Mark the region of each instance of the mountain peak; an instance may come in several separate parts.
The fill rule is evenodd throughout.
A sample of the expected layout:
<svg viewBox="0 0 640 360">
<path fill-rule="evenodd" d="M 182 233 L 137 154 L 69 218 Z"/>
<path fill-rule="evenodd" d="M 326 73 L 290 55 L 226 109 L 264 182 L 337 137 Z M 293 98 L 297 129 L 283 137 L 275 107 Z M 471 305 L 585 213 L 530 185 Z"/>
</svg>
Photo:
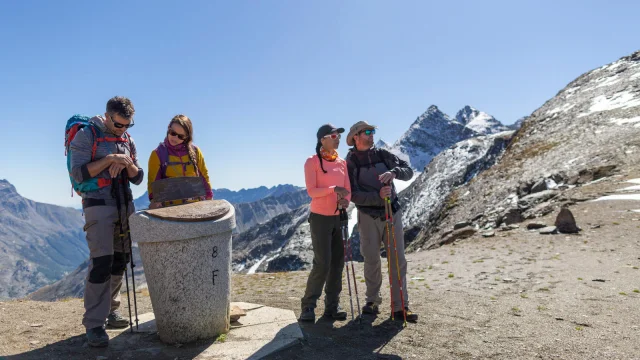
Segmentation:
<svg viewBox="0 0 640 360">
<path fill-rule="evenodd" d="M 436 105 L 432 105 L 428 107 L 428 108 L 422 115 L 418 117 L 418 119 L 427 117 L 435 115 L 442 115 L 446 116 Z"/>
<path fill-rule="evenodd" d="M 443 150 L 460 141 L 477 135 L 474 131 L 466 127 L 462 124 L 453 120 L 439 109 L 436 105 L 431 105 L 423 114 L 418 117 L 400 139 L 396 141 L 392 147 L 387 147 L 390 151 L 400 158 L 408 162 L 412 168 L 421 172 L 431 159 Z"/>
<path fill-rule="evenodd" d="M 505 126 L 492 116 L 468 105 L 466 105 L 456 113 L 456 121 L 464 125 L 468 128 L 482 135 L 487 135 L 509 130 L 509 128 Z"/>
<path fill-rule="evenodd" d="M 452 122 L 451 118 L 440 110 L 436 105 L 431 105 L 423 114 L 416 118 L 416 119 L 410 128 L 415 128 L 420 127 L 425 128 L 429 128 L 433 126 L 429 123 L 448 122 Z"/>
<path fill-rule="evenodd" d="M 16 189 L 8 180 L 4 179 L 0 179 L 0 193 L 4 194 L 5 196 L 9 194 L 17 194 L 17 190 Z"/>
<path fill-rule="evenodd" d="M 380 139 L 376 142 L 375 147 L 378 148 L 389 148 L 390 146 L 390 144 L 389 144 L 382 139 Z"/>
<path fill-rule="evenodd" d="M 461 123 L 465 125 L 469 123 L 475 117 L 480 113 L 478 110 L 468 105 L 465 105 L 462 109 L 457 112 L 456 116 L 456 120 Z"/>
</svg>

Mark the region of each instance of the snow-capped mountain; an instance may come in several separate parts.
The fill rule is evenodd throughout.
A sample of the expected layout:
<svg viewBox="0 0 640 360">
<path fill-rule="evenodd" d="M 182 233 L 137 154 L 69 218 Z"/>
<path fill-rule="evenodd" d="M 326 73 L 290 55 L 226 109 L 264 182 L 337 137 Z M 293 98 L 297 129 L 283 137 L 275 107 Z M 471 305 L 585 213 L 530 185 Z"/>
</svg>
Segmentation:
<svg viewBox="0 0 640 360">
<path fill-rule="evenodd" d="M 487 135 L 509 130 L 510 129 L 492 116 L 484 112 L 478 110 L 468 105 L 466 105 L 463 109 L 459 110 L 456 116 L 456 120 L 470 129 L 481 135 Z"/>
<path fill-rule="evenodd" d="M 408 162 L 414 170 L 422 172 L 424 168 L 431 160 L 435 156 L 452 145 L 460 141 L 479 135 L 478 133 L 446 115 L 434 105 L 431 105 L 426 112 L 419 116 L 405 133 L 388 149 L 398 157 Z"/>
</svg>

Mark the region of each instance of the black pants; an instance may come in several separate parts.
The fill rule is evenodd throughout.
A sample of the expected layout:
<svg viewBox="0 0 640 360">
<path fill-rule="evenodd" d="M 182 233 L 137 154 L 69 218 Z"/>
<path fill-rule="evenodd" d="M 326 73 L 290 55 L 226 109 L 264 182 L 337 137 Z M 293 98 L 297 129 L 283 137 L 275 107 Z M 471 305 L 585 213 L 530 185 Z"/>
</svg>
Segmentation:
<svg viewBox="0 0 640 360">
<path fill-rule="evenodd" d="M 342 289 L 342 275 L 344 264 L 344 247 L 341 233 L 339 215 L 331 216 L 327 216 L 311 213 L 309 218 L 314 256 L 312 268 L 308 278 L 305 294 L 301 301 L 302 308 L 310 307 L 315 309 L 317 300 L 321 297 L 323 285 L 325 289 L 325 308 L 328 309 L 335 307 L 339 304 L 339 296 Z"/>
</svg>

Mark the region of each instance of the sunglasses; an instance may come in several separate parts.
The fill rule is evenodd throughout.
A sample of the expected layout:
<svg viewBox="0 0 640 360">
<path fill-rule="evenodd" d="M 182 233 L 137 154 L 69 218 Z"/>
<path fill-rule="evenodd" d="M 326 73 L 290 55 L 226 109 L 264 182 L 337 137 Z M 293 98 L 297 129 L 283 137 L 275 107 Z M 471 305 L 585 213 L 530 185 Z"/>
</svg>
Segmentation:
<svg viewBox="0 0 640 360">
<path fill-rule="evenodd" d="M 131 123 L 127 124 L 126 125 L 115 121 L 112 115 L 110 118 L 115 128 L 130 128 L 134 126 L 134 123 L 132 119 Z"/>
<path fill-rule="evenodd" d="M 342 135 L 333 133 L 331 134 L 326 135 L 322 138 L 340 139 Z"/>
<path fill-rule="evenodd" d="M 184 140 L 183 141 L 187 139 L 187 135 L 178 134 L 178 133 L 171 129 L 169 129 L 169 134 L 172 136 L 178 137 L 180 140 Z"/>
<path fill-rule="evenodd" d="M 362 131 L 359 133 L 363 133 L 367 135 L 368 136 L 375 134 L 376 131 L 373 129 L 368 129 L 363 131 Z"/>
</svg>

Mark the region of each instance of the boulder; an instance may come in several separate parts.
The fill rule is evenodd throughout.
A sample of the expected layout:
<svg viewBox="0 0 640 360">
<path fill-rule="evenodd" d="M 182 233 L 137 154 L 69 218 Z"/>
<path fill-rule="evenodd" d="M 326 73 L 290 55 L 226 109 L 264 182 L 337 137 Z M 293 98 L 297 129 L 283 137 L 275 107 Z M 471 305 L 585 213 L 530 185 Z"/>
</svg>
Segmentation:
<svg viewBox="0 0 640 360">
<path fill-rule="evenodd" d="M 564 233 L 578 233 L 581 229 L 577 225 L 575 219 L 573 215 L 569 209 L 565 207 L 561 209 L 556 219 L 555 224 L 559 232 Z"/>
</svg>

